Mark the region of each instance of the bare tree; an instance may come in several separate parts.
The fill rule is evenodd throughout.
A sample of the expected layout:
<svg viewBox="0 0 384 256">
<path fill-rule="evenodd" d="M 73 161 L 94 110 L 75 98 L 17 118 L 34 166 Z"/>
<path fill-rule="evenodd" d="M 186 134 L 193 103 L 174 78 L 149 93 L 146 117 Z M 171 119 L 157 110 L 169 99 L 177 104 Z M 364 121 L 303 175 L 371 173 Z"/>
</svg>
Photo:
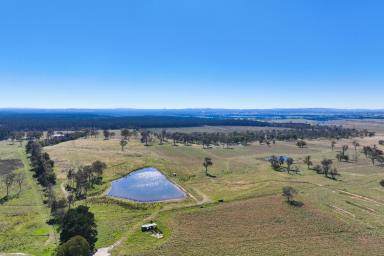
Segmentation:
<svg viewBox="0 0 384 256">
<path fill-rule="evenodd" d="M 16 174 L 10 173 L 6 175 L 5 175 L 3 179 L 3 181 L 6 187 L 6 197 L 8 200 L 9 194 L 9 189 L 12 185 L 14 183 L 15 175 Z"/>
<path fill-rule="evenodd" d="M 15 176 L 15 180 L 19 187 L 18 196 L 21 192 L 22 186 L 25 179 L 25 174 L 23 173 L 17 173 Z"/>
</svg>

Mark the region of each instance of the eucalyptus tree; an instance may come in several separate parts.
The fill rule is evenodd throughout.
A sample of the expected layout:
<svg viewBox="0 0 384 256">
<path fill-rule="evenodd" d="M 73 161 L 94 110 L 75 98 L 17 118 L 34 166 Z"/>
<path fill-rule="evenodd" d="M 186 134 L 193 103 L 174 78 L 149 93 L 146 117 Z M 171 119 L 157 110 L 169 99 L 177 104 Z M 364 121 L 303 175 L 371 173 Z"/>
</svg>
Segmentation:
<svg viewBox="0 0 384 256">
<path fill-rule="evenodd" d="M 288 203 L 292 203 L 292 201 L 294 197 L 297 193 L 297 192 L 293 187 L 289 186 L 285 186 L 285 188 L 284 186 L 282 190 L 282 194 L 285 198 L 286 197 Z"/>
<path fill-rule="evenodd" d="M 5 184 L 6 188 L 6 197 L 4 198 L 8 199 L 9 195 L 9 190 L 12 185 L 13 185 L 15 178 L 15 174 L 13 173 L 9 173 L 7 174 L 3 177 L 4 186 Z"/>
<path fill-rule="evenodd" d="M 124 151 L 124 149 L 127 145 L 128 144 L 127 140 L 124 139 L 120 140 L 120 142 L 121 150 Z"/>
<path fill-rule="evenodd" d="M 294 162 L 293 158 L 289 157 L 286 159 L 287 169 L 288 173 L 290 173 L 291 167 L 292 166 Z"/>
<path fill-rule="evenodd" d="M 213 162 L 211 158 L 207 157 L 205 157 L 203 164 L 203 165 L 205 168 L 205 173 L 208 177 L 208 167 L 213 165 Z"/>
<path fill-rule="evenodd" d="M 334 162 L 330 159 L 323 159 L 321 162 L 323 173 L 324 171 L 324 175 L 328 177 L 328 174 L 333 163 Z"/>
<path fill-rule="evenodd" d="M 309 155 L 305 156 L 305 157 L 303 161 L 305 165 L 306 164 L 308 169 L 310 169 L 310 166 L 314 165 L 313 164 L 312 160 L 311 162 L 311 157 L 312 156 Z"/>
<path fill-rule="evenodd" d="M 355 139 L 352 143 L 353 147 L 354 145 L 355 155 L 355 160 L 356 162 L 358 157 L 357 152 L 357 148 L 360 147 L 360 143 L 358 143 Z"/>
</svg>

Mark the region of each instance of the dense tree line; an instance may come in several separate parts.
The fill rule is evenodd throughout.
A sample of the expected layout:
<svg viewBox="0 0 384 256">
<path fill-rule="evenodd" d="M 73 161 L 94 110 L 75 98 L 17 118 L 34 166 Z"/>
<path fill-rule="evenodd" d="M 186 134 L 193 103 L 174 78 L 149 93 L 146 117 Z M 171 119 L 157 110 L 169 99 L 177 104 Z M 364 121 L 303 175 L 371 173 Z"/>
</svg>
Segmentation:
<svg viewBox="0 0 384 256">
<path fill-rule="evenodd" d="M 31 163 L 32 167 L 32 171 L 34 172 L 34 176 L 42 186 L 46 188 L 52 186 L 56 184 L 56 177 L 53 169 L 54 167 L 54 161 L 50 159 L 50 157 L 48 153 L 42 151 L 42 147 L 41 143 L 34 141 L 29 141 L 26 146 L 26 151 L 30 156 Z"/>
<path fill-rule="evenodd" d="M 237 132 L 237 131 L 229 133 L 215 132 L 210 133 L 204 132 L 194 132 L 190 133 L 180 132 L 169 132 L 163 131 L 160 133 L 151 133 L 145 130 L 141 132 L 142 142 L 147 145 L 152 135 L 162 141 L 166 140 L 172 141 L 173 144 L 180 143 L 187 145 L 192 144 L 199 144 L 204 147 L 208 147 L 211 145 L 223 145 L 227 147 L 240 144 L 246 145 L 249 143 L 257 141 L 261 144 L 264 143 L 268 144 L 275 143 L 275 141 L 297 141 L 298 147 L 303 147 L 307 144 L 302 139 L 313 139 L 322 138 L 335 139 L 348 138 L 360 136 L 367 136 L 371 135 L 368 131 L 345 128 L 338 126 L 312 126 L 307 129 L 298 128 L 292 129 L 274 129 L 254 131 Z"/>
<path fill-rule="evenodd" d="M 4 134 L 10 131 L 31 130 L 36 130 L 40 131 L 52 129 L 61 130 L 76 130 L 93 127 L 99 129 L 145 128 L 152 128 L 193 127 L 208 125 L 217 126 L 246 126 L 269 127 L 300 128 L 307 128 L 311 125 L 303 123 L 294 123 L 290 122 L 284 123 L 276 123 L 246 119 L 220 118 L 177 117 L 175 116 L 132 116 L 126 117 L 97 115 L 93 114 L 31 114 L 19 114 L 15 113 L 11 114 L 0 113 L 0 126 L 5 130 Z"/>
</svg>

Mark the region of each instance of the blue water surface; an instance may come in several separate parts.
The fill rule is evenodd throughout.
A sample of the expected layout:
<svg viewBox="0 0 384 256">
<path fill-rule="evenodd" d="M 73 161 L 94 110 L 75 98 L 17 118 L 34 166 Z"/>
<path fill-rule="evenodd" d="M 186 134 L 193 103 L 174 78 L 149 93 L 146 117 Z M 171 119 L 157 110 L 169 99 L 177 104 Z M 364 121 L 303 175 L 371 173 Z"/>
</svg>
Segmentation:
<svg viewBox="0 0 384 256">
<path fill-rule="evenodd" d="M 132 172 L 126 176 L 117 180 L 113 181 L 108 196 L 127 199 L 140 202 L 154 202 L 170 200 L 184 199 L 186 195 L 184 191 L 167 179 L 168 178 L 155 168 L 149 167 L 150 168 L 145 168 Z"/>
</svg>

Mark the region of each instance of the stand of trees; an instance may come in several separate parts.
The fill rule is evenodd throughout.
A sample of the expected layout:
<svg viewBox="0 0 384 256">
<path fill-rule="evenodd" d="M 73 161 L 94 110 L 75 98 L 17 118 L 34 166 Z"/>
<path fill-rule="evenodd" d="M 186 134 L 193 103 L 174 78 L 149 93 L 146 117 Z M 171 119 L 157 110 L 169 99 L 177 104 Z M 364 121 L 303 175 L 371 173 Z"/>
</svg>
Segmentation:
<svg viewBox="0 0 384 256">
<path fill-rule="evenodd" d="M 296 166 L 295 165 L 293 169 L 292 166 L 294 163 L 294 159 L 290 157 L 278 156 L 280 157 L 274 156 L 272 156 L 268 158 L 269 163 L 270 161 L 271 167 L 275 170 L 279 170 L 277 171 L 285 170 L 289 173 L 292 171 L 296 173 L 300 172 L 299 171 L 299 168 Z M 286 167 L 282 166 L 286 163 Z"/>
<path fill-rule="evenodd" d="M 338 171 L 334 166 L 333 168 L 333 161 L 330 159 L 323 159 L 320 164 L 315 165 L 312 169 L 313 170 L 317 172 L 319 174 L 324 174 L 325 177 L 334 179 L 335 181 L 336 179 L 336 177 L 340 175 Z"/>
<path fill-rule="evenodd" d="M 67 174 L 67 177 L 69 182 L 66 187 L 66 190 L 72 193 L 74 197 L 72 200 L 77 199 L 81 199 L 86 198 L 88 190 L 94 187 L 94 185 L 102 183 L 102 177 L 103 171 L 107 168 L 106 164 L 100 161 L 95 161 L 90 165 L 79 167 L 78 170 L 70 169 Z"/>
<path fill-rule="evenodd" d="M 376 161 L 380 163 L 381 165 L 384 164 L 384 153 L 382 150 L 378 149 L 376 145 L 372 146 L 364 146 L 363 149 L 363 153 L 365 156 L 365 157 L 370 159 L 374 166 Z"/>
</svg>

